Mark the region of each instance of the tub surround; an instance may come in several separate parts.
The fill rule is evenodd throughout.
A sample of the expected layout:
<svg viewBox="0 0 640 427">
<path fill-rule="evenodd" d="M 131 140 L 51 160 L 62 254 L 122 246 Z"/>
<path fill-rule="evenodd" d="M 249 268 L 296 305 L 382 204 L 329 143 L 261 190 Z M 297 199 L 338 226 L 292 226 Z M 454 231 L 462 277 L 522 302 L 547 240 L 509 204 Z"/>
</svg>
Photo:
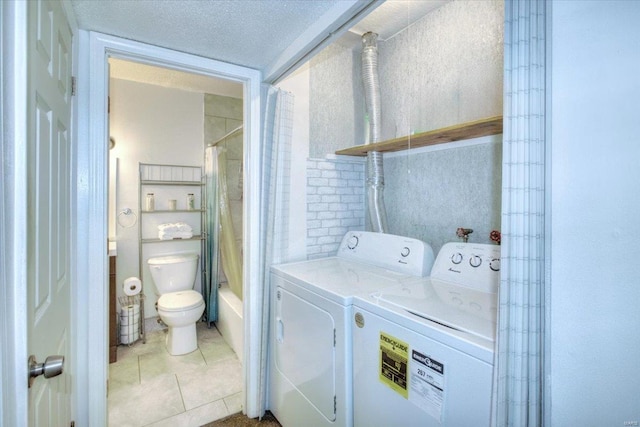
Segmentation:
<svg viewBox="0 0 640 427">
<path fill-rule="evenodd" d="M 216 326 L 226 343 L 233 349 L 241 363 L 243 362 L 244 336 L 243 309 L 243 302 L 231 290 L 225 282 L 219 287 L 218 294 L 218 301 L 219 305 L 218 318 Z"/>
</svg>

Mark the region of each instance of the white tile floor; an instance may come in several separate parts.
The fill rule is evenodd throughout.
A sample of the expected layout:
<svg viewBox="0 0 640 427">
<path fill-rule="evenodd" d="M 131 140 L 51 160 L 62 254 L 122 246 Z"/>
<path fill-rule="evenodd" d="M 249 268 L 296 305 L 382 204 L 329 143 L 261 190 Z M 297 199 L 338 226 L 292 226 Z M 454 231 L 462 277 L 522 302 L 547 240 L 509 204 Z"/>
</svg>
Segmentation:
<svg viewBox="0 0 640 427">
<path fill-rule="evenodd" d="M 109 426 L 128 427 L 138 427 L 147 426 L 196 427 L 241 411 L 242 393 L 242 375 L 240 362 L 233 351 L 226 343 L 215 327 L 208 329 L 205 323 L 197 322 L 197 329 L 199 348 L 190 354 L 179 356 L 170 356 L 164 346 L 166 331 L 158 330 L 147 333 L 146 345 L 139 341 L 131 346 L 118 346 L 118 361 L 109 365 L 109 391 L 108 398 Z"/>
</svg>

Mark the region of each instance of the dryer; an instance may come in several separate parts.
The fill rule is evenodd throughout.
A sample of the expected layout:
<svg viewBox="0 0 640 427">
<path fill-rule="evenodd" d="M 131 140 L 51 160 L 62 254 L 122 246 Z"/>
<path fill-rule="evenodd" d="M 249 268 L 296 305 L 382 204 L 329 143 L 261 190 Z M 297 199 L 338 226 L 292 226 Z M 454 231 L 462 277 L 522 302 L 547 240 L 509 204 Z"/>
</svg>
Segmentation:
<svg viewBox="0 0 640 427">
<path fill-rule="evenodd" d="M 493 245 L 462 243 L 447 243 L 439 252 L 429 277 L 405 282 L 354 300 L 352 321 L 353 359 L 354 425 L 365 427 L 385 427 L 394 425 L 427 427 L 436 426 L 489 426 L 490 416 L 500 261 L 500 247 Z"/>
<path fill-rule="evenodd" d="M 348 427 L 353 425 L 352 354 L 351 318 L 353 298 L 357 295 L 365 295 L 428 275 L 434 260 L 432 248 L 419 240 L 386 234 L 357 231 L 347 233 L 334 257 L 273 266 L 271 276 L 271 306 L 269 370 L 269 408 L 284 427 L 312 426 L 317 427 L 327 426 Z"/>
</svg>

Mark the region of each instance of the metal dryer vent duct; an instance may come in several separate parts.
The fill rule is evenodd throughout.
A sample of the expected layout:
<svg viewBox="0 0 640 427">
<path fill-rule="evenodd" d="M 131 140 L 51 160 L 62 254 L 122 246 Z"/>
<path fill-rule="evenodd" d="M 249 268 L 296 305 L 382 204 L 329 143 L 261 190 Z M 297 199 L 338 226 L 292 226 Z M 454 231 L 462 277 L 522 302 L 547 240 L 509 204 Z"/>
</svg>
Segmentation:
<svg viewBox="0 0 640 427">
<path fill-rule="evenodd" d="M 378 35 L 372 32 L 367 32 L 362 37 L 363 50 L 362 55 L 362 71 L 365 99 L 369 129 L 369 137 L 365 144 L 380 141 L 380 122 L 381 118 L 380 103 L 380 91 L 377 64 L 378 59 L 377 40 Z M 369 151 L 367 155 L 367 178 L 366 182 L 370 218 L 374 232 L 388 233 L 386 213 L 383 198 L 384 182 L 383 159 L 382 153 L 375 151 Z"/>
</svg>

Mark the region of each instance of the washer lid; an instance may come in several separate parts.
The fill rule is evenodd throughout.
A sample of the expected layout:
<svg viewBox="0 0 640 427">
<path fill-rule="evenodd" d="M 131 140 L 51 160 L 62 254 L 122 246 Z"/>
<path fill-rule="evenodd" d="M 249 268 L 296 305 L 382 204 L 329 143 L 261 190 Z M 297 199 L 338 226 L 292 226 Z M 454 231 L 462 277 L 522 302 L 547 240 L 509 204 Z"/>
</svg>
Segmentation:
<svg viewBox="0 0 640 427">
<path fill-rule="evenodd" d="M 357 295 L 367 295 L 373 292 L 392 287 L 415 277 L 368 264 L 348 260 L 338 257 L 330 257 L 306 261 L 272 266 L 273 273 L 341 305 L 348 305 L 352 304 L 353 297 Z"/>
<path fill-rule="evenodd" d="M 380 302 L 398 307 L 413 315 L 455 330 L 466 332 L 491 341 L 495 341 L 495 335 L 497 311 L 497 294 L 483 292 L 470 288 L 431 278 L 424 278 L 372 294 L 372 296 Z"/>
<path fill-rule="evenodd" d="M 167 311 L 184 311 L 196 307 L 204 302 L 201 294 L 193 290 L 188 290 L 186 291 L 182 291 L 163 294 L 158 301 L 158 308 Z"/>
</svg>

